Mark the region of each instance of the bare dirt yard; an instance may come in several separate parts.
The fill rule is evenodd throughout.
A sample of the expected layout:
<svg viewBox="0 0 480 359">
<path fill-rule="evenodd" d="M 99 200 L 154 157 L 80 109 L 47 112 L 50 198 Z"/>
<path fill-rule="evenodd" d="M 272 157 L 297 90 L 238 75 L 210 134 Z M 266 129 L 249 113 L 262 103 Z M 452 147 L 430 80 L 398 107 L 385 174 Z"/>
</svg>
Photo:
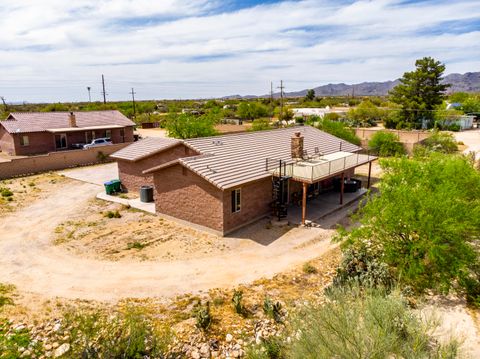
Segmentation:
<svg viewBox="0 0 480 359">
<path fill-rule="evenodd" d="M 60 185 L 68 181 L 69 180 L 55 173 L 52 172 L 48 173 L 25 177 L 22 177 L 0 181 L 0 215 L 4 215 L 29 205 L 39 199 L 44 199 L 49 196 L 50 192 L 58 189 Z"/>
<path fill-rule="evenodd" d="M 347 208 L 324 220 L 318 228 L 296 228 L 268 226 L 266 221 L 261 221 L 226 238 L 215 237 L 172 222 L 126 209 L 109 207 L 113 205 L 92 201 L 96 194 L 103 188 L 99 185 L 64 179 L 41 197 L 30 203 L 29 198 L 17 210 L 0 218 L 0 272 L 7 282 L 14 284 L 21 290 L 29 291 L 51 297 L 59 296 L 74 299 L 115 300 L 128 297 L 170 296 L 183 293 L 207 290 L 213 287 L 231 287 L 263 277 L 269 277 L 321 255 L 334 246 L 330 241 L 335 232 L 331 227 L 336 225 L 338 218 L 344 217 L 353 209 Z M 104 217 L 109 210 L 114 213 L 118 210 L 121 218 Z M 31 178 L 23 178 L 26 183 Z"/>
<path fill-rule="evenodd" d="M 111 261 L 148 260 L 158 260 L 167 261 L 174 260 L 191 259 L 201 256 L 214 256 L 230 250 L 229 241 L 217 236 L 166 220 L 154 215 L 143 212 L 118 204 L 112 203 L 97 199 L 89 201 L 84 211 L 57 226 L 55 230 L 55 244 L 77 256 Z"/>
</svg>

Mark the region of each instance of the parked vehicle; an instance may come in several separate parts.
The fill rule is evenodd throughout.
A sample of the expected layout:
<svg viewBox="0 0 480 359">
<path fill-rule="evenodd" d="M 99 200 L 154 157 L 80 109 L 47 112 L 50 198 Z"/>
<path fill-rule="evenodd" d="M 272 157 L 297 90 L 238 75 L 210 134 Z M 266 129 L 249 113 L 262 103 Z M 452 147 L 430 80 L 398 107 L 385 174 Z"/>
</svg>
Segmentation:
<svg viewBox="0 0 480 359">
<path fill-rule="evenodd" d="M 76 149 L 83 149 L 86 144 L 84 143 L 75 143 L 71 145 L 71 148 Z"/>
<path fill-rule="evenodd" d="M 113 144 L 110 138 L 98 138 L 93 140 L 92 141 L 92 142 L 83 146 L 84 149 L 108 145 L 112 145 Z"/>
</svg>

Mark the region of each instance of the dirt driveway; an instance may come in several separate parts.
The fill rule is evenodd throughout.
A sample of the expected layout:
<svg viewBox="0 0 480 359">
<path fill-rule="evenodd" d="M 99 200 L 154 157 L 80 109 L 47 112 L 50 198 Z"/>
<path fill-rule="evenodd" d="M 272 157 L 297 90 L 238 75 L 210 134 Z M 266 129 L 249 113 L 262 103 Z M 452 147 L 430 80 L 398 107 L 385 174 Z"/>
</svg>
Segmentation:
<svg viewBox="0 0 480 359">
<path fill-rule="evenodd" d="M 114 179 L 118 179 L 118 167 L 116 162 L 111 163 L 82 167 L 61 171 L 58 173 L 67 177 L 88 183 L 95 184 L 102 186 L 104 182 Z"/>
<path fill-rule="evenodd" d="M 127 297 L 135 297 L 170 296 L 183 293 L 201 291 L 216 287 L 229 287 L 242 283 L 246 283 L 261 277 L 270 277 L 295 265 L 301 264 L 324 253 L 333 246 L 329 240 L 335 232 L 329 229 L 318 228 L 304 229 L 296 228 L 268 244 L 244 238 L 239 238 L 239 245 L 232 252 L 212 256 L 172 261 L 129 261 L 116 262 L 85 258 L 74 255 L 52 244 L 56 226 L 86 208 L 88 202 L 102 189 L 98 185 L 70 180 L 68 184 L 62 185 L 48 197 L 38 200 L 29 206 L 0 219 L 0 265 L 1 281 L 15 284 L 20 290 L 37 293 L 49 297 L 57 296 L 74 299 L 115 300 Z M 330 228 L 336 219 L 325 220 L 324 228 Z M 337 212 L 336 216 L 344 216 L 348 208 L 343 213 Z"/>
<path fill-rule="evenodd" d="M 457 132 L 454 133 L 454 136 L 457 141 L 462 141 L 467 147 L 467 149 L 463 152 L 467 154 L 472 151 L 476 153 L 476 158 L 480 160 L 480 129 L 472 129 L 472 130 Z"/>
</svg>

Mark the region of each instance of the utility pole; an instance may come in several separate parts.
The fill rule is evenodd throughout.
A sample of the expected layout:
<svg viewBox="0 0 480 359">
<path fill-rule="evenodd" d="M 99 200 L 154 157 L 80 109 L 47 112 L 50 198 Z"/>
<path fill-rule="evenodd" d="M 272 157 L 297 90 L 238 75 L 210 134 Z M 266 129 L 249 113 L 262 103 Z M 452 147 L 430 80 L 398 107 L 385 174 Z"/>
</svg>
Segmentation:
<svg viewBox="0 0 480 359">
<path fill-rule="evenodd" d="M 90 90 L 91 92 L 91 87 L 88 86 L 87 89 L 89 98 L 89 102 L 91 102 L 91 94 Z"/>
<path fill-rule="evenodd" d="M 130 94 L 132 95 L 133 111 L 133 115 L 134 119 L 136 115 L 135 97 L 133 96 L 137 93 L 134 92 L 134 88 L 132 88 Z"/>
<path fill-rule="evenodd" d="M 1 99 L 3 103 L 5 113 L 6 112 L 8 112 L 8 107 L 6 103 L 5 98 L 2 96 L 0 96 L 0 100 Z"/>
<path fill-rule="evenodd" d="M 283 120 L 283 111 L 284 103 L 283 99 L 284 99 L 283 95 L 283 91 L 285 87 L 283 85 L 283 80 L 281 80 L 281 83 L 279 87 L 276 87 L 280 89 L 280 96 L 281 100 L 280 107 L 280 120 Z"/>
<path fill-rule="evenodd" d="M 273 121 L 274 112 L 273 95 L 273 82 L 271 82 L 270 97 L 270 106 L 271 114 L 271 118 Z"/>
<path fill-rule="evenodd" d="M 105 106 L 106 104 L 106 98 L 105 85 L 104 76 L 102 73 L 102 86 L 103 90 L 102 95 L 103 93 L 103 100 Z"/>
</svg>

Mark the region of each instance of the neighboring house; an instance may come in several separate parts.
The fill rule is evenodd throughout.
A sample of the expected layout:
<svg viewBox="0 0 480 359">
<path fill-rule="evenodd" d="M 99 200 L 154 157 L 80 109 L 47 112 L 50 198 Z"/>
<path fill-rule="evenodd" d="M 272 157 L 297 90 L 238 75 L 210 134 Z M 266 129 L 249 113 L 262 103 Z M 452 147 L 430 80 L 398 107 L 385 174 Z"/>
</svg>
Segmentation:
<svg viewBox="0 0 480 359">
<path fill-rule="evenodd" d="M 328 106 L 324 107 L 326 108 L 292 108 L 292 110 L 294 117 L 306 117 L 317 116 L 321 118 L 323 118 L 325 114 L 332 113 L 336 113 L 340 115 L 344 115 L 346 114 L 346 110 L 342 109 L 332 109 Z"/>
<path fill-rule="evenodd" d="M 122 184 L 131 191 L 137 191 L 143 185 L 154 185 L 155 209 L 159 213 L 206 227 L 225 234 L 256 220 L 272 212 L 272 202 L 278 203 L 279 198 L 278 191 L 272 191 L 278 181 L 282 181 L 281 190 L 282 205 L 301 202 L 303 207 L 302 221 L 305 222 L 306 200 L 302 200 L 312 191 L 320 192 L 331 189 L 333 178 L 352 177 L 355 167 L 373 161 L 374 157 L 357 153 L 361 148 L 309 126 L 297 127 L 185 140 L 150 138 L 132 144 L 112 155 L 118 162 L 119 173 Z M 280 178 L 279 167 L 282 172 Z"/>
<path fill-rule="evenodd" d="M 11 155 L 34 155 L 63 150 L 72 149 L 72 145 L 89 143 L 96 138 L 109 137 L 114 144 L 119 143 L 133 142 L 133 129 L 134 123 L 118 111 L 92 111 L 88 112 L 38 112 L 12 113 L 4 120 L 0 122 L 0 150 Z"/>
</svg>

